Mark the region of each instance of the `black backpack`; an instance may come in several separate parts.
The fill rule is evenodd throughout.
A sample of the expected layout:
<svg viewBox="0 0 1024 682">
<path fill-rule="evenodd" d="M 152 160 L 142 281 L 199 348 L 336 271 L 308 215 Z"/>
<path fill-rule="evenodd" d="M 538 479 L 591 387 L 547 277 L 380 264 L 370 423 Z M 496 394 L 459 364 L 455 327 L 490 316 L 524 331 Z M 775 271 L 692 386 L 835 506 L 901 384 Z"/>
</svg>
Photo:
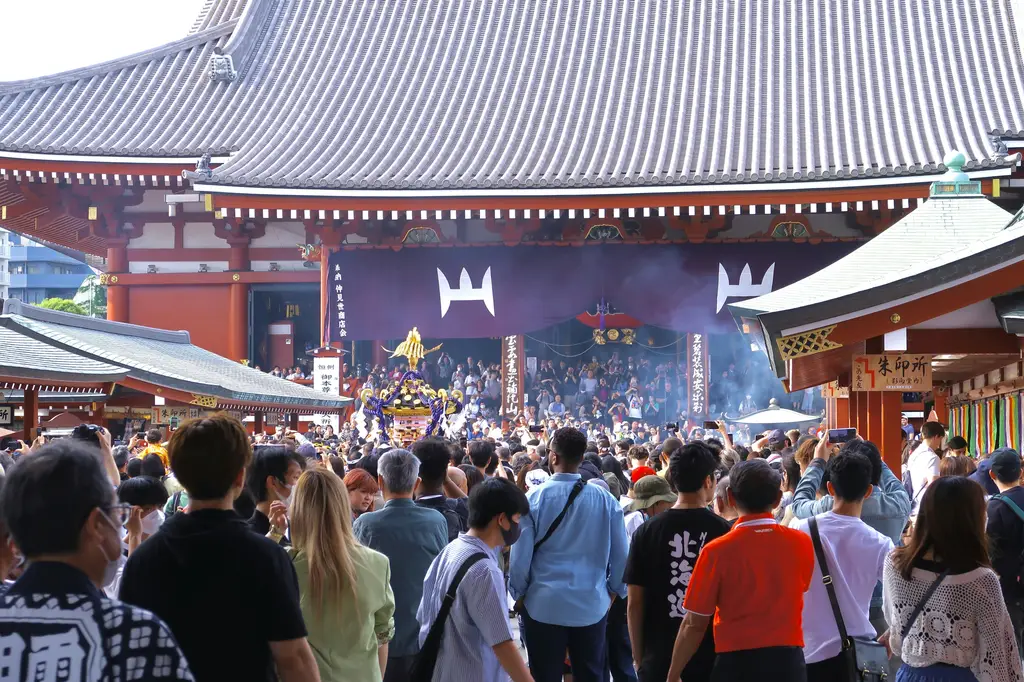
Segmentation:
<svg viewBox="0 0 1024 682">
<path fill-rule="evenodd" d="M 1006 495 L 1000 493 L 991 497 L 992 500 L 998 500 L 1004 503 L 1024 522 L 1024 511 Z M 1024 552 L 1018 560 L 1018 569 L 1016 579 L 1020 586 L 1024 588 Z"/>
<path fill-rule="evenodd" d="M 457 511 L 457 502 L 453 499 L 447 498 L 443 498 L 444 504 L 440 506 L 426 505 L 420 505 L 437 510 L 445 516 L 448 528 L 448 541 L 450 542 L 457 538 L 460 533 L 469 530 L 463 518 Z"/>
</svg>

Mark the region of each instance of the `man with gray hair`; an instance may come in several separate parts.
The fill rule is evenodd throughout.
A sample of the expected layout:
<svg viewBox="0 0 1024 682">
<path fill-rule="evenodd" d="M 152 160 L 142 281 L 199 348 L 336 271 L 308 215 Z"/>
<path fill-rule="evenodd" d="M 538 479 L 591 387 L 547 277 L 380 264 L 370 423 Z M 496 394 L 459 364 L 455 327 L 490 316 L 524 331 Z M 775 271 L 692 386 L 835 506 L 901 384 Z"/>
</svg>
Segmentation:
<svg viewBox="0 0 1024 682">
<path fill-rule="evenodd" d="M 419 460 L 409 450 L 393 449 L 380 456 L 377 466 L 378 483 L 386 503 L 381 510 L 360 515 L 353 525 L 354 534 L 362 544 L 386 555 L 390 561 L 390 583 L 395 599 L 395 635 L 389 645 L 387 666 L 384 675 L 384 682 L 396 682 L 410 679 L 412 665 L 419 650 L 418 640 L 419 626 L 416 615 L 421 598 L 424 579 L 431 564 L 448 542 L 448 525 L 444 515 L 435 509 L 416 505 L 412 498 L 419 483 Z"/>
</svg>

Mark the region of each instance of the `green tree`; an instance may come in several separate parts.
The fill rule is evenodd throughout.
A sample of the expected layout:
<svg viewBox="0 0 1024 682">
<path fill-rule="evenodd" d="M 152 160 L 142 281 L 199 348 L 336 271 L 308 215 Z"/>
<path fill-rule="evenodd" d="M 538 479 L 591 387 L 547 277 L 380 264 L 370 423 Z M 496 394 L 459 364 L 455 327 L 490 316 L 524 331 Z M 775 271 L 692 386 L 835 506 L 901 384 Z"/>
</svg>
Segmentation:
<svg viewBox="0 0 1024 682">
<path fill-rule="evenodd" d="M 59 311 L 72 313 L 80 315 L 86 315 L 86 311 L 72 300 L 59 298 L 49 298 L 39 303 L 40 307 Z"/>
<path fill-rule="evenodd" d="M 106 286 L 100 283 L 98 275 L 94 274 L 87 276 L 72 300 L 83 309 L 84 313 L 93 317 L 106 318 L 107 294 Z"/>
</svg>

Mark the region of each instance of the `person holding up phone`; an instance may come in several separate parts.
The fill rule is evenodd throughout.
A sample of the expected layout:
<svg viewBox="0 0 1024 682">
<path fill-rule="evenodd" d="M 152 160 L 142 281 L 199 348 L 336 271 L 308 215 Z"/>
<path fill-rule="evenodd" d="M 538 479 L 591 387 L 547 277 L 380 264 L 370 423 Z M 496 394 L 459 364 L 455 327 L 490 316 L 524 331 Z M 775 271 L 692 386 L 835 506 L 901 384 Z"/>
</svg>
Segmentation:
<svg viewBox="0 0 1024 682">
<path fill-rule="evenodd" d="M 882 460 L 879 449 L 872 443 L 858 438 L 844 445 L 841 452 L 858 452 L 868 457 L 872 464 L 871 483 L 874 491 L 863 503 L 861 518 L 867 525 L 890 539 L 897 546 L 900 542 L 902 532 L 910 515 L 911 504 L 910 498 L 901 482 Z M 832 448 L 826 433 L 816 446 L 814 457 L 801 478 L 796 490 L 792 507 L 795 518 L 806 519 L 832 510 L 835 503 L 834 496 L 827 494 L 816 500 L 816 493 L 826 472 L 826 466 L 832 455 Z M 879 635 L 887 628 L 882 611 L 882 593 L 880 582 L 876 587 L 871 600 L 869 616 Z M 893 680 L 900 663 L 898 658 L 889 661 Z"/>
</svg>

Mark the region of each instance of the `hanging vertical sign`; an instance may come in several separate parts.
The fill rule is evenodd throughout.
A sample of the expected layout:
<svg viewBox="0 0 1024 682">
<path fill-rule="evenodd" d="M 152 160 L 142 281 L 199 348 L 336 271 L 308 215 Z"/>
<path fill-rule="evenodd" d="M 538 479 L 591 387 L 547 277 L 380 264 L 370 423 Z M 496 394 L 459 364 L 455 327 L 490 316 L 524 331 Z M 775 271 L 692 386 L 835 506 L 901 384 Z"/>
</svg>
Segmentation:
<svg viewBox="0 0 1024 682">
<path fill-rule="evenodd" d="M 708 407 L 707 403 L 709 362 L 706 335 L 698 333 L 687 334 L 687 342 L 689 414 L 693 418 L 707 415 Z"/>
<path fill-rule="evenodd" d="M 337 356 L 314 356 L 313 388 L 317 391 L 326 395 L 335 396 L 340 395 L 341 373 L 341 358 Z M 316 425 L 331 426 L 337 435 L 340 425 L 340 417 L 336 414 L 313 414 Z"/>
<path fill-rule="evenodd" d="M 516 418 L 523 410 L 523 391 L 524 387 L 523 374 L 523 335 L 517 335 L 502 337 L 502 404 L 501 415 L 508 418 Z"/>
</svg>

